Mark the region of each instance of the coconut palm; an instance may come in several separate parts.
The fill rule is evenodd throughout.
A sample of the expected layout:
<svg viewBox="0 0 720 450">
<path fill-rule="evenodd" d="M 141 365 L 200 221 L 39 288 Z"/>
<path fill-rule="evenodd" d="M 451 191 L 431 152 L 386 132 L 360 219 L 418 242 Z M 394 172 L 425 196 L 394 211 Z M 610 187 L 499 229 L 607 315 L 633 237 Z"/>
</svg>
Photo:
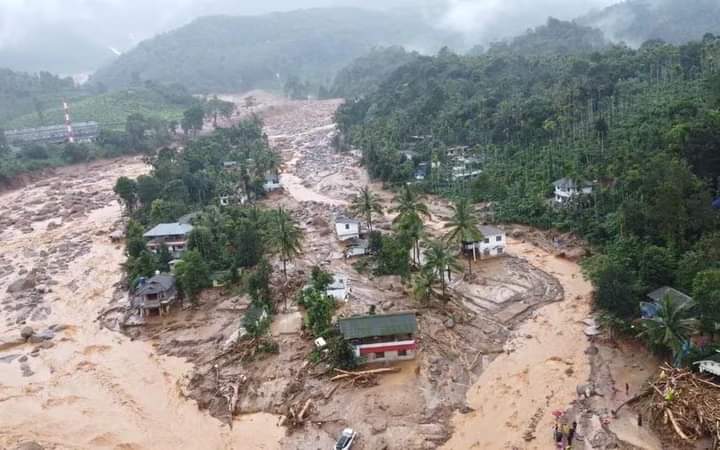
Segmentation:
<svg viewBox="0 0 720 450">
<path fill-rule="evenodd" d="M 462 267 L 448 247 L 447 243 L 440 241 L 429 241 L 427 245 L 425 256 L 426 261 L 424 269 L 429 272 L 438 275 L 440 279 L 442 291 L 442 297 L 446 299 L 446 273 L 448 281 L 451 281 L 451 272 L 458 272 L 462 271 Z"/>
<path fill-rule="evenodd" d="M 459 246 L 462 253 L 465 242 L 476 242 L 480 241 L 484 238 L 478 226 L 479 221 L 472 208 L 472 206 L 468 200 L 463 198 L 456 202 L 452 206 L 453 214 L 449 222 L 444 225 L 449 229 L 444 238 L 449 242 L 456 242 Z M 469 269 L 472 274 L 472 263 L 473 256 L 469 258 Z"/>
<path fill-rule="evenodd" d="M 667 295 L 660 301 L 658 312 L 654 318 L 642 319 L 642 323 L 643 331 L 639 334 L 646 337 L 652 345 L 663 347 L 671 350 L 674 359 L 679 355 L 682 350 L 683 345 L 687 342 L 689 337 L 697 328 L 697 320 L 691 315 L 694 302 L 681 302 Z"/>
<path fill-rule="evenodd" d="M 378 197 L 370 191 L 369 187 L 365 186 L 358 190 L 358 194 L 354 197 L 350 206 L 350 210 L 354 213 L 364 218 L 368 226 L 369 231 L 372 231 L 373 218 L 373 214 L 382 214 L 383 208 Z"/>
<path fill-rule="evenodd" d="M 268 224 L 268 235 L 267 237 L 269 245 L 278 253 L 283 265 L 283 273 L 286 280 L 287 278 L 287 262 L 296 256 L 301 252 L 302 237 L 302 233 L 300 229 L 289 214 L 281 207 L 272 213 Z"/>
<path fill-rule="evenodd" d="M 398 205 L 390 211 L 397 212 L 398 215 L 393 222 L 397 222 L 401 221 L 409 216 L 426 217 L 430 217 L 430 213 L 427 205 L 422 202 L 420 196 L 412 189 L 410 185 L 405 185 L 400 195 L 396 196 L 394 200 Z"/>
</svg>

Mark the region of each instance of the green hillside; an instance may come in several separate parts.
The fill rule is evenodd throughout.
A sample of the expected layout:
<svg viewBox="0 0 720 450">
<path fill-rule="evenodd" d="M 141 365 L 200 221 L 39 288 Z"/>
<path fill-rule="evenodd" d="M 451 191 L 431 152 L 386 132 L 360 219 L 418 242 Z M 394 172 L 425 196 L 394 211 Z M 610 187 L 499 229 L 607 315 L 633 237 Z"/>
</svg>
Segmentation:
<svg viewBox="0 0 720 450">
<path fill-rule="evenodd" d="M 149 118 L 157 118 L 167 120 L 179 120 L 184 112 L 192 103 L 192 98 L 188 96 L 176 98 L 166 95 L 154 89 L 144 87 L 116 91 L 108 93 L 78 97 L 74 100 L 69 100 L 73 122 L 95 121 L 108 128 L 123 128 L 128 115 L 138 113 Z M 42 118 L 35 112 L 28 113 L 11 119 L 1 125 L 7 129 L 31 127 L 64 123 L 64 115 L 61 101 L 56 101 L 48 108 L 42 110 Z"/>
<path fill-rule="evenodd" d="M 713 207 L 720 167 L 720 38 L 710 38 L 680 46 L 649 43 L 636 50 L 621 45 L 590 54 L 527 57 L 520 54 L 485 55 L 480 57 L 464 57 L 445 52 L 436 57 L 423 57 L 396 70 L 373 94 L 342 106 L 336 117 L 347 141 L 363 151 L 363 160 L 373 178 L 401 184 L 411 180 L 420 163 L 438 163 L 420 184 L 423 189 L 452 197 L 492 202 L 498 222 L 529 224 L 579 233 L 593 244 L 597 256 L 586 262 L 587 275 L 597 285 L 597 306 L 626 321 L 639 317 L 639 303 L 647 292 L 664 285 L 675 286 L 698 297 L 708 295 L 696 281 L 703 270 L 720 269 L 720 257 L 716 252 L 720 226 L 720 211 Z M 563 209 L 552 205 L 553 182 L 564 177 L 593 183 L 593 195 L 578 198 Z M 479 177 L 468 179 L 455 177 L 452 169 L 469 158 L 483 170 Z M 414 149 L 415 159 L 408 162 L 402 150 Z M 458 160 L 457 147 L 464 148 L 464 159 Z"/>
<path fill-rule="evenodd" d="M 294 77 L 317 84 L 329 85 L 335 73 L 353 60 L 377 46 L 390 45 L 406 45 L 434 52 L 444 44 L 453 44 L 450 37 L 431 28 L 419 17 L 345 8 L 303 10 L 259 16 L 236 17 L 220 16 L 201 18 L 184 27 L 143 42 L 139 45 L 96 73 L 92 81 L 111 87 L 124 87 L 140 81 L 151 80 L 167 83 L 180 82 L 195 92 L 243 90 L 258 87 L 282 88 L 286 81 Z"/>
</svg>

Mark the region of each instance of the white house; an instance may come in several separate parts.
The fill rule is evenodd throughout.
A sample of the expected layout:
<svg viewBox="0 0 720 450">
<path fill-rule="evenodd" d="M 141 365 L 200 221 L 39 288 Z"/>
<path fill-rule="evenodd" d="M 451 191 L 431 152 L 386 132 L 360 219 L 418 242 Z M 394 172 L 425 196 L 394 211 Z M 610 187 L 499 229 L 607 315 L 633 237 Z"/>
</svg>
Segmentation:
<svg viewBox="0 0 720 450">
<path fill-rule="evenodd" d="M 340 216 L 335 219 L 335 227 L 337 236 L 340 241 L 344 241 L 352 239 L 360 239 L 360 228 L 361 224 L 359 221 L 345 217 Z"/>
<path fill-rule="evenodd" d="M 349 285 L 348 280 L 346 276 L 341 274 L 334 274 L 332 283 L 327 287 L 326 292 L 327 295 L 339 301 L 348 301 Z"/>
<path fill-rule="evenodd" d="M 498 228 L 487 225 L 483 225 L 478 227 L 484 237 L 482 240 L 474 242 L 467 242 L 463 244 L 464 253 L 465 252 L 473 255 L 473 259 L 492 257 L 504 254 L 507 243 L 506 237 L 506 233 Z"/>
<path fill-rule="evenodd" d="M 271 173 L 266 175 L 265 182 L 263 185 L 264 190 L 267 192 L 271 192 L 277 190 L 281 188 L 280 178 L 278 173 Z"/>
<path fill-rule="evenodd" d="M 575 197 L 582 194 L 591 194 L 593 190 L 592 184 L 588 182 L 584 182 L 580 184 L 569 178 L 563 178 L 553 183 L 554 189 L 554 200 L 556 204 L 563 205 Z"/>
</svg>

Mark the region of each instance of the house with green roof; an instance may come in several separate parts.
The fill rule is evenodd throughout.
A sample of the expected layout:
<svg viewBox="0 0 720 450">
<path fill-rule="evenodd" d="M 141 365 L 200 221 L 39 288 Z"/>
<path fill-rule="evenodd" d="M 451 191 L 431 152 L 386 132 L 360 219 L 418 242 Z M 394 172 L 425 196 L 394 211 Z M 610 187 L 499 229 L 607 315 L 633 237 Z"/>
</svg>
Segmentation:
<svg viewBox="0 0 720 450">
<path fill-rule="evenodd" d="M 415 336 L 417 329 L 416 315 L 413 311 L 380 315 L 355 316 L 347 318 L 342 318 L 337 321 L 337 325 L 344 339 L 353 346 L 356 356 L 368 363 L 389 362 L 393 361 L 414 359 L 417 350 Z"/>
</svg>

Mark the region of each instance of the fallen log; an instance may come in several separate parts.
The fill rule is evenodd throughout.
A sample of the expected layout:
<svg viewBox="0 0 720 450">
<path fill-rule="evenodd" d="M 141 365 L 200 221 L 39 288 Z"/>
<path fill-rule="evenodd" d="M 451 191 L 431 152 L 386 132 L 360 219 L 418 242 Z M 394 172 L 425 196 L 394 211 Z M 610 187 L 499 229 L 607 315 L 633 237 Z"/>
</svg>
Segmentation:
<svg viewBox="0 0 720 450">
<path fill-rule="evenodd" d="M 303 420 L 304 422 L 305 415 L 308 410 L 312 404 L 312 400 L 308 399 L 300 412 L 298 416 L 298 421 L 302 422 Z"/>
<path fill-rule="evenodd" d="M 350 378 L 356 378 L 371 375 L 394 373 L 400 372 L 402 368 L 396 367 L 390 368 L 385 368 L 356 372 L 351 372 L 345 371 L 338 369 L 334 369 L 341 374 L 337 375 L 331 378 L 331 381 L 336 381 L 345 379 Z"/>
</svg>

